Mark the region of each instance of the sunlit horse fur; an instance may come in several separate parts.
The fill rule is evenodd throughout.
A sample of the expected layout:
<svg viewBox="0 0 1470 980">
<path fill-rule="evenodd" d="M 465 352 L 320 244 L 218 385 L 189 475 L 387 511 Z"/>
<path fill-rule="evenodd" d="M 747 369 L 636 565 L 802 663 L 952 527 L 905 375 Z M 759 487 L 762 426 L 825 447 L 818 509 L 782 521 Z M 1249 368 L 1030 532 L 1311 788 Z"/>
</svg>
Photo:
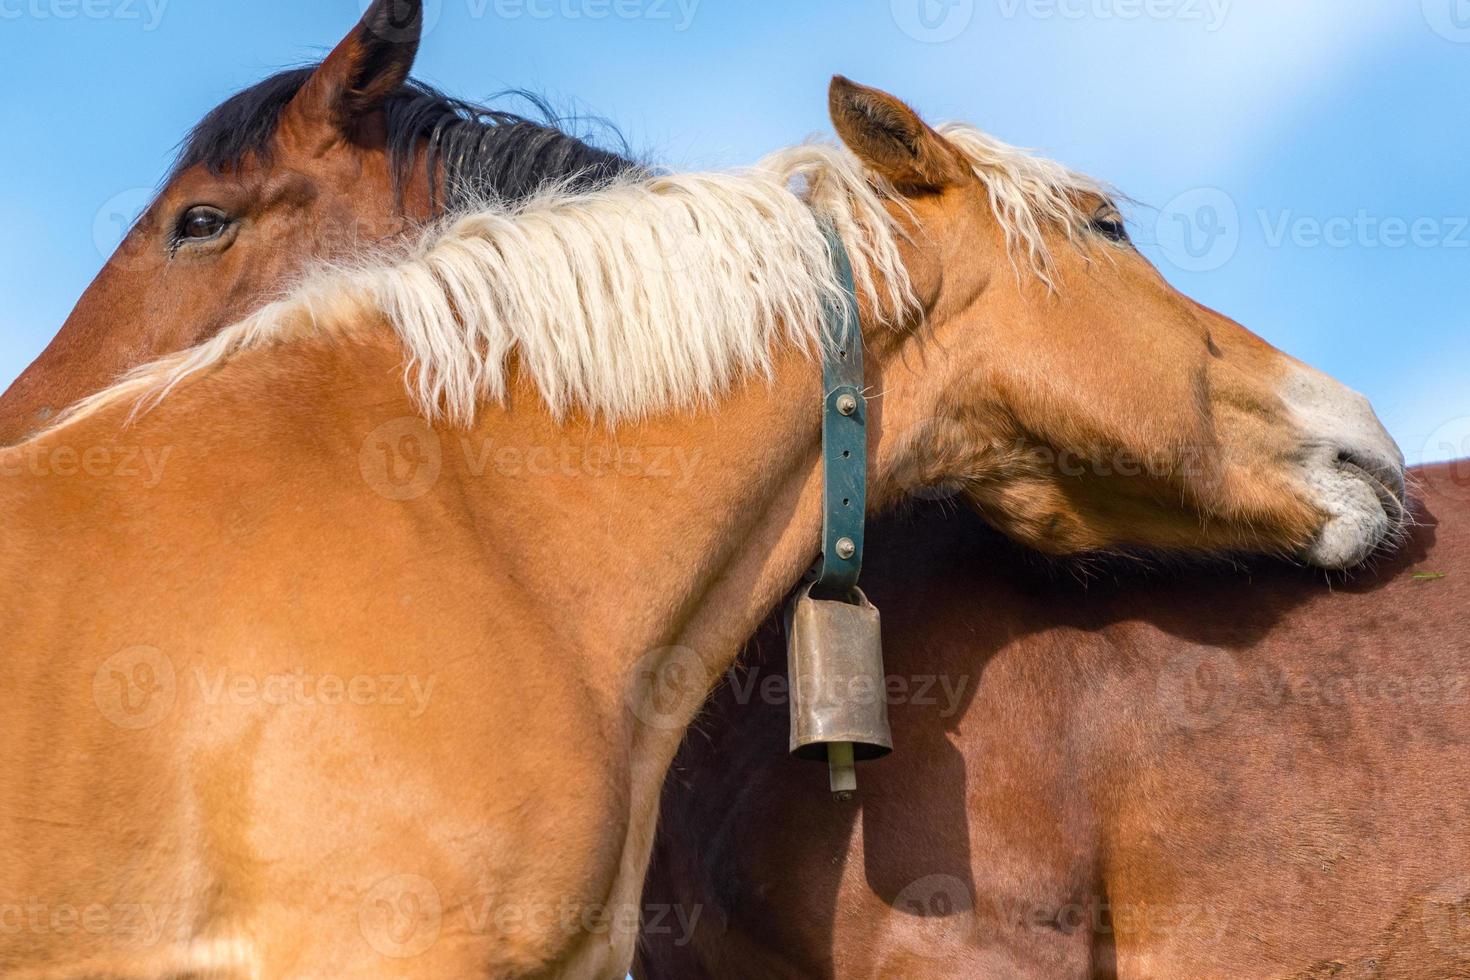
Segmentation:
<svg viewBox="0 0 1470 980">
<path fill-rule="evenodd" d="M 831 222 L 847 241 L 872 318 L 893 325 L 911 315 L 918 301 L 899 255 L 914 202 L 903 202 L 882 174 L 835 146 L 808 145 L 773 156 L 749 173 L 633 177 L 588 195 L 551 189 L 524 202 L 482 207 L 430 233 L 406 261 L 328 272 L 196 348 L 161 360 L 73 410 L 73 418 L 120 399 L 153 399 L 237 350 L 304 333 L 347 329 L 381 313 L 398 328 L 421 412 L 468 425 L 481 398 L 504 400 L 512 354 L 557 418 L 574 408 L 612 423 L 713 402 L 739 377 L 752 372 L 770 377 L 773 353 L 786 344 L 809 353 L 818 344 L 824 309 L 843 301 L 821 233 L 822 221 Z M 1088 483 L 1047 485 L 1054 473 L 1028 473 L 1024 454 L 1001 457 L 1008 485 L 986 492 L 987 473 L 964 471 L 982 508 L 1024 486 L 1036 500 L 1008 500 L 1012 525 L 1034 545 L 1065 552 L 1129 544 L 1206 547 L 1303 551 L 1330 565 L 1353 565 L 1393 531 L 1401 515 L 1402 459 L 1365 404 L 1313 372 L 1281 363 L 1276 386 L 1262 393 L 1233 365 L 1208 362 L 1177 391 L 1183 404 L 1155 404 L 1159 391 L 1136 392 L 1149 411 L 1107 418 L 1050 377 L 1017 360 L 1001 366 L 981 404 L 1014 392 L 1014 403 L 989 408 L 991 418 L 962 420 L 961 430 L 984 428 L 994 447 L 1032 435 L 1027 414 L 1054 410 L 1072 437 L 1050 442 L 1057 450 L 1134 456 L 1151 461 L 1137 501 L 1087 501 Z M 1116 260 L 1116 248 L 1090 228 L 1102 202 L 1093 183 L 1047 162 L 1027 158 L 967 127 L 948 126 L 940 143 L 952 158 L 927 165 L 962 168 L 988 196 L 1008 248 L 1031 258 L 1031 272 L 1048 286 L 1055 261 L 1041 231 L 1048 226 L 1081 243 L 1084 260 Z M 1160 485 L 1180 491 L 1186 505 L 1169 517 L 1227 514 L 1232 519 L 1210 527 L 1192 519 L 1174 537 L 1128 529 L 1124 522 L 1156 502 Z M 1198 316 L 1211 362 L 1228 362 L 1219 345 L 1249 336 L 1219 317 Z M 1274 437 L 1282 449 L 1277 472 L 1256 457 L 1236 459 L 1230 435 L 1259 437 L 1239 444 L 1253 454 Z M 1233 354 L 1253 368 L 1285 358 L 1256 341 Z M 1073 516 L 1089 508 L 1117 524 L 1107 538 Z M 1121 480 L 1096 484 L 1115 494 Z M 662 265 L 678 275 L 647 274 Z M 1098 371 L 1093 358 L 1075 370 Z M 1307 424 L 1314 438 L 1296 442 Z"/>
<path fill-rule="evenodd" d="M 869 366 L 873 497 L 880 507 L 913 485 L 959 482 L 997 528 L 1053 552 L 1112 547 L 1296 551 L 1324 565 L 1350 564 L 1392 536 L 1402 475 L 1396 450 L 1360 399 L 1174 293 L 1139 256 L 1091 231 L 1104 202 L 1077 187 L 1060 213 L 1026 197 L 1037 232 L 1028 239 L 965 130 L 944 138 L 892 97 L 837 79 L 831 93 L 834 122 L 847 148 L 796 150 L 748 176 L 658 178 L 459 218 L 404 260 L 326 274 L 200 347 L 141 371 L 0 462 L 62 445 L 178 447 L 166 479 L 147 490 L 92 473 L 66 484 L 25 471 L 5 482 L 0 577 L 13 600 L 2 614 L 14 673 L 16 751 L 0 762 L 12 802 L 0 821 L 0 889 L 62 902 L 135 900 L 183 911 L 167 944 L 144 950 L 117 936 L 0 936 L 2 961 L 13 974 L 160 976 L 190 968 L 273 976 L 615 975 L 631 962 L 637 922 L 616 916 L 606 929 L 563 929 L 535 916 L 487 935 L 454 914 L 472 895 L 523 908 L 636 908 L 664 774 L 698 700 L 652 716 L 639 679 L 695 664 L 715 679 L 765 612 L 809 564 L 819 537 L 817 313 L 834 298 L 821 223 L 841 230 L 859 268 Z M 419 718 L 201 702 L 185 687 L 173 712 L 150 728 L 121 730 L 96 709 L 99 664 L 143 645 L 183 676 L 210 666 L 257 674 L 304 661 L 320 672 L 435 674 L 434 706 Z M 707 453 L 695 486 L 658 487 L 618 472 L 598 480 L 477 473 L 446 453 L 440 477 L 410 502 L 375 495 L 361 468 L 375 431 L 436 417 L 418 436 L 441 441 L 459 428 L 510 447 L 614 439 L 621 447 L 693 446 Z M 408 876 L 448 898 L 431 943 L 411 956 L 385 956 L 364 933 L 376 888 Z M 1069 474 L 992 451 L 1020 434 L 1043 446 L 1164 458 L 1187 451 L 1205 466 L 1153 466 L 1131 479 Z M 646 248 L 669 222 L 696 229 L 676 264 Z M 1016 234 L 1047 256 L 1046 282 L 1017 257 Z M 597 355 L 620 359 L 615 377 L 602 371 Z M 555 315 L 524 324 L 541 303 Z"/>
</svg>

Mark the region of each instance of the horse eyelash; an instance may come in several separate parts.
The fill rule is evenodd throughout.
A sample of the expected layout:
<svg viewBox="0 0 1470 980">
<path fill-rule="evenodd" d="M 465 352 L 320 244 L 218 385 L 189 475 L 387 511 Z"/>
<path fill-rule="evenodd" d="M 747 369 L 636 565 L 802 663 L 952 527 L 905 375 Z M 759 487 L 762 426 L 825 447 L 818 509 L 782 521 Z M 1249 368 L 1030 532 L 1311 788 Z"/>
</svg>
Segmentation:
<svg viewBox="0 0 1470 980">
<path fill-rule="evenodd" d="M 175 221 L 169 233 L 166 248 L 166 254 L 169 259 L 173 259 L 181 247 L 188 239 L 184 232 L 184 224 L 190 213 L 199 205 L 193 205 L 184 209 Z M 220 234 L 231 225 L 235 223 L 235 219 L 227 213 L 220 212 L 224 222 Z"/>
<path fill-rule="evenodd" d="M 1093 229 L 1109 239 L 1119 244 L 1132 244 L 1131 238 L 1127 230 L 1126 224 L 1123 220 L 1115 218 L 1095 218 L 1092 222 Z"/>
</svg>

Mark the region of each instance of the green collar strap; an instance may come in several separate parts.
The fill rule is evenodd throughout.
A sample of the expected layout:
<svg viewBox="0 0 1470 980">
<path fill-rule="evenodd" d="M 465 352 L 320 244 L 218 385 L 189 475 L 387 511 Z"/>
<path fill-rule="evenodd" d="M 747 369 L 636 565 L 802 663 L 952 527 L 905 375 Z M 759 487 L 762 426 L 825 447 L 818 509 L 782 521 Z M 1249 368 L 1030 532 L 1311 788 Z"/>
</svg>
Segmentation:
<svg viewBox="0 0 1470 980">
<path fill-rule="evenodd" d="M 863 350 L 854 275 L 850 256 L 835 230 L 829 226 L 825 229 L 834 271 L 845 292 L 845 303 L 830 305 L 825 312 L 826 335 L 823 339 L 823 441 L 824 512 L 823 555 L 813 592 L 847 600 L 857 584 L 863 559 L 867 481 L 867 406 L 863 395 L 864 381 Z"/>
</svg>

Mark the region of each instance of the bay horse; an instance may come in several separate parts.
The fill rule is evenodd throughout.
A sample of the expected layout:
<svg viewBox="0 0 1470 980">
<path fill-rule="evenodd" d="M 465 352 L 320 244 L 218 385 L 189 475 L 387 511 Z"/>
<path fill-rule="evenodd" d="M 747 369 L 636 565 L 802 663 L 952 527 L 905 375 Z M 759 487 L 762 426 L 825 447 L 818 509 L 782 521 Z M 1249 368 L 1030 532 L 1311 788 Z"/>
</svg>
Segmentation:
<svg viewBox="0 0 1470 980">
<path fill-rule="evenodd" d="M 1367 977 L 1436 980 L 1470 973 L 1470 746 L 1470 482 L 1463 462 L 1418 470 L 1417 523 L 1399 552 L 1336 586 L 1283 563 L 1175 571 L 1095 567 L 1085 583 L 1021 552 L 969 513 L 931 505 L 874 527 L 864 590 L 882 610 L 895 756 L 866 766 L 856 802 L 833 804 L 822 772 L 787 756 L 787 682 L 780 621 L 767 623 L 692 729 L 667 780 L 644 906 L 649 909 L 635 977 L 658 978 L 1148 978 Z"/>
<path fill-rule="evenodd" d="M 1139 255 L 1109 235 L 1111 207 L 1092 185 L 956 125 L 936 132 L 897 99 L 837 78 L 829 96 L 841 145 L 793 148 L 748 174 L 642 177 L 463 214 L 396 260 L 349 264 L 76 406 L 48 430 L 0 455 L 6 522 L 0 535 L 12 750 L 0 762 L 0 895 L 24 895 L 31 929 L 0 933 L 0 963 L 8 975 L 618 976 L 632 961 L 660 785 L 700 701 L 771 606 L 811 562 L 819 537 L 819 391 L 814 365 L 825 309 L 848 302 L 833 272 L 826 230 L 836 228 L 854 261 L 868 364 L 872 499 L 879 510 L 915 485 L 958 482 L 991 523 L 1029 546 L 1058 553 L 1135 545 L 1182 552 L 1286 551 L 1328 568 L 1354 564 L 1391 540 L 1402 517 L 1400 457 L 1362 399 L 1174 292 Z M 1150 460 L 1135 476 L 1065 475 L 1034 453 L 999 453 L 1019 432 L 1035 444 Z M 127 450 L 167 462 L 152 481 L 100 464 Z M 670 480 L 651 462 L 676 452 L 698 460 L 694 480 Z M 663 699 L 669 676 L 706 676 L 697 698 Z M 124 929 L 122 909 L 145 909 L 147 929 Z M 1087 359 L 1099 347 L 1116 353 L 1107 370 Z"/>
<path fill-rule="evenodd" d="M 207 115 L 188 138 L 164 186 L 95 279 L 55 338 L 0 399 L 0 444 L 11 444 L 45 424 L 55 413 L 150 360 L 202 342 L 284 292 L 311 266 L 414 234 L 435 217 L 480 198 L 522 199 L 550 180 L 588 188 L 636 168 L 635 162 L 528 119 L 453 98 L 409 77 L 422 30 L 422 0 L 377 0 L 321 64 L 281 72 L 227 100 Z"/>
</svg>

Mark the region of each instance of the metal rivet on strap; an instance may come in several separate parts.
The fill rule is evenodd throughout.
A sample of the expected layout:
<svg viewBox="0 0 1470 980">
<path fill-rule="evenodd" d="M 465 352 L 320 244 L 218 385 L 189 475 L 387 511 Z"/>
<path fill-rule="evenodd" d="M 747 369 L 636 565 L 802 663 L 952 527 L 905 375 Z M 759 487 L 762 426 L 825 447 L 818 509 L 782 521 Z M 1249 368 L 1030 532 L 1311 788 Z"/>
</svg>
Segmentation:
<svg viewBox="0 0 1470 980">
<path fill-rule="evenodd" d="M 836 407 L 839 413 L 844 416 L 852 416 L 857 411 L 858 405 L 856 397 L 848 392 L 840 395 L 836 402 Z"/>
<path fill-rule="evenodd" d="M 844 560 L 849 560 L 856 554 L 856 544 L 849 538 L 844 537 L 838 540 L 835 545 L 835 550 L 838 557 Z"/>
</svg>

